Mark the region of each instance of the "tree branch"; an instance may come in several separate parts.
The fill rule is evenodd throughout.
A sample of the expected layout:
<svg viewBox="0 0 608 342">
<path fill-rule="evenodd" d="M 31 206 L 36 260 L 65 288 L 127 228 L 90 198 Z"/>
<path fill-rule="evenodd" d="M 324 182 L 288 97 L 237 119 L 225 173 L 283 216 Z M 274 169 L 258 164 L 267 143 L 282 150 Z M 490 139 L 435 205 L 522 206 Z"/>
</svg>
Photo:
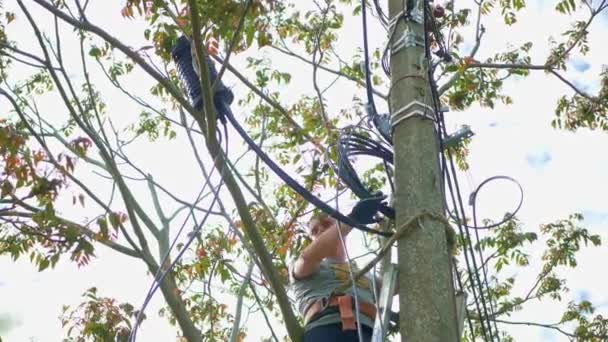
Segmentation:
<svg viewBox="0 0 608 342">
<path fill-rule="evenodd" d="M 326 9 L 321 9 L 317 2 L 314 1 L 317 6 L 322 12 L 323 16 L 316 35 L 313 49 L 312 62 L 313 71 L 312 74 L 313 86 L 317 95 L 319 103 L 321 116 L 323 120 L 325 126 L 329 131 L 329 120 L 326 112 L 324 103 L 323 96 L 318 85 L 318 81 L 317 77 L 318 67 L 322 62 L 324 54 L 320 47 L 320 40 L 323 34 L 325 27 L 324 27 L 327 19 L 327 15 L 330 9 L 330 5 L 328 4 Z M 319 54 L 319 58 L 317 62 L 317 54 Z"/>
<path fill-rule="evenodd" d="M 51 4 L 44 0 L 32 0 L 48 11 L 72 26 L 95 34 L 109 43 L 109 44 L 118 49 L 131 59 L 165 88 L 178 102 L 182 106 L 190 113 L 194 113 L 196 112 L 187 100 L 183 97 L 181 92 L 166 78 L 160 74 L 151 66 L 142 59 L 137 53 L 102 29 L 85 19 L 80 21 L 70 17 Z"/>
<path fill-rule="evenodd" d="M 318 64 L 318 68 L 329 73 L 342 77 L 346 78 L 346 79 L 354 82 L 361 86 L 365 87 L 365 82 L 362 80 L 352 76 L 346 74 L 340 71 L 332 69 L 323 65 Z M 279 47 L 273 44 L 270 47 L 286 55 L 299 59 L 299 60 L 308 63 L 306 64 L 314 65 L 315 63 L 289 50 L 285 47 Z M 373 93 L 377 96 L 385 100 L 389 99 L 387 95 L 373 88 Z"/>
<path fill-rule="evenodd" d="M 518 325 L 522 325 L 540 327 L 555 330 L 570 338 L 575 338 L 576 336 L 574 334 L 566 332 L 555 324 L 547 324 L 531 322 L 522 322 L 508 321 L 497 319 L 493 319 L 495 322 L 503 324 Z"/>
<path fill-rule="evenodd" d="M 258 255 L 260 266 L 273 289 L 285 322 L 287 330 L 292 340 L 296 341 L 300 340 L 303 333 L 302 329 L 293 312 L 287 295 L 277 271 L 274 266 L 263 239 L 255 224 L 243 195 L 231 172 L 226 168 L 226 157 L 217 141 L 215 134 L 215 112 L 213 106 L 213 96 L 207 68 L 204 58 L 204 52 L 198 34 L 200 27 L 197 4 L 195 0 L 188 0 L 192 21 L 194 46 L 198 60 L 201 82 L 201 86 L 208 130 L 206 136 L 207 147 L 219 170 L 225 170 L 222 174 L 224 181 L 234 200 L 243 223 L 243 227 L 254 248 Z M 203 122 L 197 120 L 200 126 Z"/>
<path fill-rule="evenodd" d="M 239 289 L 237 296 L 237 302 L 234 316 L 234 320 L 230 336 L 230 342 L 237 342 L 238 340 L 242 311 L 243 299 L 247 288 L 250 284 L 250 280 L 254 266 L 254 262 L 250 262 L 249 264 L 247 273 L 244 280 Z"/>
<path fill-rule="evenodd" d="M 34 137 L 46 152 L 52 164 L 58 169 L 63 171 L 63 168 L 54 157 L 45 142 L 41 139 L 27 120 L 24 114 L 20 109 L 14 98 L 13 98 L 4 90 L 0 89 L 0 94 L 6 97 L 9 101 L 26 127 L 26 128 Z M 112 210 L 85 185 L 78 179 L 68 172 L 64 172 L 64 175 L 76 184 L 91 198 L 107 212 L 105 213 L 112 213 Z M 141 255 L 141 251 L 137 245 L 132 239 L 128 233 L 122 222 L 119 226 L 121 231 L 129 243 L 133 248 L 136 251 Z"/>
<path fill-rule="evenodd" d="M 140 259 L 141 258 L 138 252 L 111 240 L 98 240 L 96 237 L 97 234 L 88 228 L 82 225 L 61 217 L 55 216 L 57 220 L 64 224 L 78 229 L 82 235 L 84 235 L 91 239 L 99 242 L 105 246 L 110 248 L 125 255 Z M 38 208 L 34 213 L 30 213 L 15 211 L 0 211 L 0 217 L 13 217 L 32 218 L 36 212 L 40 211 Z"/>
<path fill-rule="evenodd" d="M 578 94 L 583 97 L 591 101 L 595 101 L 597 100 L 576 87 L 575 85 L 566 79 L 560 74 L 556 71 L 552 69 L 552 70 L 549 71 L 558 78 L 572 89 Z"/>
<path fill-rule="evenodd" d="M 219 84 L 226 69 L 226 66 L 229 61 L 233 51 L 238 41 L 240 35 L 243 28 L 246 17 L 248 12 L 253 4 L 253 0 L 247 0 L 238 24 L 236 29 L 233 34 L 226 56 L 224 59 L 224 63 L 221 64 L 221 67 L 213 84 L 211 89 L 216 89 L 217 84 Z"/>
<path fill-rule="evenodd" d="M 287 110 L 278 103 L 265 94 L 259 89 L 254 85 L 243 75 L 231 65 L 228 63 L 226 63 L 226 68 L 251 90 L 257 95 L 274 108 L 285 117 L 292 127 L 297 133 L 302 135 L 307 141 L 311 143 L 315 146 L 320 150 L 326 149 L 318 143 L 307 133 L 303 129 L 290 115 Z M 224 63 L 222 59 L 216 56 L 211 56 L 220 63 Z"/>
</svg>

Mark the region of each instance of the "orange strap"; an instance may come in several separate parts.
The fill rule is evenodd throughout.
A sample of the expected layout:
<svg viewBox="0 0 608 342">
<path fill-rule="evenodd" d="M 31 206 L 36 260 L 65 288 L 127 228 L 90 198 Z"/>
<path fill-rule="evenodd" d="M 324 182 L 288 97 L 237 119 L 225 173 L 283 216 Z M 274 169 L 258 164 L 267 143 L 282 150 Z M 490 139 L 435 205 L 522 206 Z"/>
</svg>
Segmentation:
<svg viewBox="0 0 608 342">
<path fill-rule="evenodd" d="M 338 307 L 342 324 L 342 330 L 356 330 L 356 322 L 354 312 L 353 298 L 349 295 L 344 295 L 342 296 L 331 296 L 326 306 L 322 305 L 321 301 L 318 301 L 312 304 L 306 312 L 304 316 L 305 324 L 309 323 L 313 317 L 327 307 Z M 359 301 L 359 312 L 371 319 L 375 319 L 376 313 L 376 309 L 375 305 L 363 301 Z"/>
<path fill-rule="evenodd" d="M 352 297 L 348 295 L 349 296 L 343 296 L 337 297 L 340 316 L 342 323 L 342 331 L 349 330 L 356 330 L 355 319 L 353 311 Z"/>
</svg>

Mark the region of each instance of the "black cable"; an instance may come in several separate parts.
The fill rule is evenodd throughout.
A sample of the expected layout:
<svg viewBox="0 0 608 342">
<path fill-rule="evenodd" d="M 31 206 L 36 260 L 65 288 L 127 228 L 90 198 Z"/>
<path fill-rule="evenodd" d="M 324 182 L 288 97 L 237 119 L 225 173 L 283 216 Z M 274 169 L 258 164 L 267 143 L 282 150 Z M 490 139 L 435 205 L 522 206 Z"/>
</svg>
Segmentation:
<svg viewBox="0 0 608 342">
<path fill-rule="evenodd" d="M 523 188 L 519 182 L 513 178 L 508 176 L 493 176 L 483 181 L 471 194 L 469 200 L 469 204 L 472 208 L 474 214 L 473 215 L 475 218 L 476 205 L 477 199 L 477 195 L 483 186 L 487 184 L 492 181 L 502 179 L 510 181 L 517 185 L 520 192 L 520 198 L 516 208 L 513 212 L 508 214 L 504 219 L 497 223 L 492 224 L 484 226 L 478 226 L 475 223 L 474 226 L 464 226 L 477 230 L 485 230 L 493 228 L 501 225 L 513 219 L 522 207 L 524 198 Z"/>
<path fill-rule="evenodd" d="M 520 192 L 520 201 L 514 213 L 509 215 L 504 219 L 496 225 L 490 225 L 483 229 L 488 229 L 504 223 L 512 219 L 519 210 L 523 202 L 523 190 L 521 186 L 517 181 L 510 177 L 506 176 L 493 176 L 495 177 L 488 178 L 477 187 L 470 196 L 469 203 L 472 207 L 473 222 L 476 235 L 477 243 L 479 246 L 480 242 L 479 233 L 479 229 L 477 222 L 477 214 L 476 209 L 477 195 L 481 188 L 486 184 L 494 180 L 499 179 L 505 179 L 513 182 L 518 185 Z M 490 295 L 491 311 L 492 315 L 494 315 L 496 311 L 496 302 L 494 298 Z M 485 265 L 483 257 L 480 252 L 480 258 L 482 262 L 481 266 L 486 280 L 486 287 L 487 285 L 487 271 Z M 498 329 L 497 324 L 495 320 L 493 320 L 495 330 L 498 334 Z M 478 250 L 481 252 L 481 249 Z M 489 286 L 488 289 L 489 292 Z"/>
<path fill-rule="evenodd" d="M 464 253 L 470 278 L 472 282 L 471 286 L 478 311 L 481 315 L 482 308 L 487 326 L 484 326 L 484 319 L 480 319 L 480 326 L 485 339 L 488 340 L 487 335 L 493 341 L 492 327 L 489 321 L 488 310 L 484 293 L 484 284 L 488 289 L 487 277 L 483 283 L 477 270 L 476 258 L 469 231 L 461 225 L 462 220 L 456 220 L 461 234 L 466 233 L 466 237 L 464 241 L 467 246 Z M 425 52 L 428 65 L 427 69 L 431 92 L 431 96 L 437 121 L 438 130 L 437 135 L 440 145 L 440 152 L 443 166 L 447 166 L 445 158 L 444 148 L 443 135 L 447 136 L 443 114 L 440 110 L 439 97 L 433 75 L 432 60 L 428 35 L 425 30 Z M 447 168 L 445 174 L 455 210 L 458 217 L 458 208 L 463 215 L 465 213 L 452 155 L 449 153 L 449 166 L 454 178 L 454 183 L 452 188 L 452 181 Z M 427 27 L 427 20 L 434 20 L 430 14 L 430 7 L 427 3 L 424 7 L 424 27 Z M 476 272 L 472 272 L 469 261 L 466 253 L 470 253 L 471 260 L 475 271 Z M 478 289 L 476 291 L 473 283 L 473 279 L 477 280 Z M 479 299 L 481 299 L 481 310 L 476 292 L 479 290 Z M 484 261 L 482 256 L 481 262 Z M 471 277 L 474 273 L 475 277 Z"/>
<path fill-rule="evenodd" d="M 387 162 L 393 164 L 393 152 L 382 144 L 372 140 L 365 136 L 356 132 L 354 127 L 348 127 L 341 130 L 338 141 L 338 165 L 335 171 L 346 185 L 361 199 L 369 198 L 378 196 L 378 194 L 373 194 L 364 187 L 352 165 L 349 158 L 353 156 L 362 155 L 377 157 L 381 159 L 386 167 Z M 395 214 L 394 207 L 382 206 L 379 211 L 388 217 L 394 220 Z M 391 189 L 395 188 L 392 185 Z"/>
<path fill-rule="evenodd" d="M 367 24 L 366 7 L 365 0 L 361 0 L 362 22 L 363 35 L 364 57 L 364 62 L 366 90 L 368 101 L 368 106 L 370 107 L 372 115 L 377 115 L 377 112 L 373 96 L 371 80 L 371 73 L 370 69 L 369 56 L 369 52 L 367 30 Z"/>
<path fill-rule="evenodd" d="M 491 327 L 489 320 L 488 309 L 484 292 L 484 283 L 487 287 L 487 282 L 483 282 L 478 272 L 477 262 L 470 232 L 462 222 L 465 221 L 459 217 L 465 217 L 465 212 L 459 185 L 456 176 L 455 162 L 450 154 L 446 163 L 443 151 L 441 154 L 444 159 L 445 173 L 452 198 L 454 207 L 456 213 L 456 221 L 459 227 L 459 231 L 465 237 L 464 241 L 466 248 L 464 252 L 472 288 L 478 312 L 480 313 L 480 326 L 485 339 L 493 341 L 493 336 Z M 443 115 L 439 111 L 439 121 L 443 134 L 445 134 L 445 123 L 443 119 Z M 470 253 L 471 263 L 468 262 L 467 253 Z M 443 148 L 443 140 L 440 135 L 440 143 Z M 481 317 L 482 311 L 485 318 L 485 320 Z M 450 171 L 454 178 L 450 177 Z M 475 289 L 475 283 L 479 288 Z M 462 216 L 458 214 L 459 210 Z M 483 324 L 487 324 L 487 327 Z"/>
<path fill-rule="evenodd" d="M 193 210 L 191 209 L 190 213 L 180 228 L 168 250 L 163 257 L 155 276 L 155 278 L 137 315 L 135 323 L 130 336 L 129 341 L 135 341 L 141 318 L 145 310 L 164 279 L 174 268 L 176 264 L 180 261 L 186 251 L 198 234 L 208 218 L 218 198 L 220 190 L 223 184 L 223 177 L 226 167 L 224 164 L 220 173 L 220 183 L 214 192 L 214 196 L 212 201 L 200 224 L 189 234 L 189 238 L 168 268 L 163 271 L 163 266 L 166 262 L 173 248 L 177 242 L 190 215 L 193 215 Z M 224 123 L 225 140 L 224 155 L 228 156 L 228 140 L 227 127 Z M 211 176 L 216 168 L 214 162 L 214 165 L 210 172 L 204 185 L 199 195 L 203 192 L 204 188 L 210 183 Z"/>
<path fill-rule="evenodd" d="M 272 171 L 276 174 L 291 188 L 305 199 L 332 217 L 354 228 L 364 231 L 385 236 L 391 236 L 392 233 L 377 231 L 355 221 L 339 212 L 314 195 L 290 176 L 269 157 L 251 138 L 235 118 L 231 110 L 230 105 L 234 98 L 232 92 L 220 82 L 213 96 L 213 100 L 218 119 L 223 122 L 228 119 L 237 131 L 249 146 L 269 167 Z M 187 47 L 191 43 L 182 37 L 172 52 L 172 57 L 176 64 L 178 71 L 188 91 L 195 108 L 202 107 L 202 99 L 200 96 L 200 85 L 198 81 L 198 76 L 194 71 L 191 64 L 192 58 Z M 206 58 L 206 66 L 209 71 L 209 81 L 214 82 L 217 75 L 213 61 Z"/>
<path fill-rule="evenodd" d="M 385 236 L 392 236 L 392 233 L 384 232 L 373 229 L 359 223 L 341 213 L 314 195 L 291 177 L 268 156 L 251 138 L 235 118 L 229 106 L 225 102 L 220 102 L 220 106 L 217 108 L 228 120 L 243 139 L 249 146 L 267 165 L 279 177 L 292 189 L 306 200 L 330 216 L 354 228 L 367 232 Z"/>
<path fill-rule="evenodd" d="M 462 281 L 461 276 L 456 267 L 456 265 L 454 265 L 454 271 L 456 275 L 457 284 L 458 284 L 460 291 L 464 292 L 464 287 Z M 473 332 L 474 330 L 472 319 L 468 313 L 468 309 L 467 311 L 465 307 L 465 311 L 467 315 L 467 320 L 470 331 Z M 466 308 L 466 304 L 467 306 L 466 300 L 464 304 Z"/>
<path fill-rule="evenodd" d="M 374 0 L 374 4 L 379 18 L 383 26 L 387 26 L 388 24 L 388 17 L 384 12 L 380 4 L 379 0 Z"/>
<path fill-rule="evenodd" d="M 367 20 L 365 0 L 361 0 L 363 38 L 364 58 L 365 80 L 365 85 L 368 102 L 366 108 L 367 115 L 371 118 L 374 124 L 383 138 L 389 143 L 392 141 L 390 133 L 381 128 L 382 126 L 382 119 L 378 113 L 374 99 L 373 90 L 373 86 L 371 81 L 370 58 L 368 43 Z"/>
<path fill-rule="evenodd" d="M 475 276 L 473 270 L 477 269 L 474 252 L 472 250 L 471 239 L 468 231 L 461 223 L 463 220 L 457 218 L 456 223 L 463 240 L 463 253 L 469 278 L 471 281 L 471 288 L 477 311 L 481 314 L 482 310 L 480 303 L 481 292 L 478 296 L 479 289 L 476 288 L 474 282 Z M 458 201 L 462 202 L 461 198 L 457 198 L 452 181 L 448 171 L 446 158 L 444 154 L 441 153 L 444 169 L 443 173 L 447 184 L 454 209 L 457 213 L 457 217 L 459 217 L 458 212 Z M 482 320 L 480 319 L 481 331 L 487 341 L 486 335 L 487 335 L 485 327 Z M 477 284 L 481 284 L 480 280 Z M 442 140 L 440 144 L 443 144 Z M 463 214 L 464 216 L 464 209 Z"/>
</svg>

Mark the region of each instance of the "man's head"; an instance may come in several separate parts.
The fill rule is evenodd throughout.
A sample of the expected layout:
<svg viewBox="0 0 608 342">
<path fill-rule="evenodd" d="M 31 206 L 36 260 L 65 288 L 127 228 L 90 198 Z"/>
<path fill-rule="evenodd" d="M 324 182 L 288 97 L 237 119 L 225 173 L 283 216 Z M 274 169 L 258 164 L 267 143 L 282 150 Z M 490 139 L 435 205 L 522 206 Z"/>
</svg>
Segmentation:
<svg viewBox="0 0 608 342">
<path fill-rule="evenodd" d="M 308 233 L 312 240 L 314 240 L 322 233 L 336 224 L 336 220 L 324 213 L 316 215 L 309 221 L 308 226 Z"/>
</svg>

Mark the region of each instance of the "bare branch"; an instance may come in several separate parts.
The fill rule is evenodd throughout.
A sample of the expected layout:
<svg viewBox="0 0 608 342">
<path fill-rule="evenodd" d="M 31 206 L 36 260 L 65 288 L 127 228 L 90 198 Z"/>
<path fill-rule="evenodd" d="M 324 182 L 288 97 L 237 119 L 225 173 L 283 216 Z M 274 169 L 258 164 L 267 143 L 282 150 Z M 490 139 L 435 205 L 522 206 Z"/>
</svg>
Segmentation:
<svg viewBox="0 0 608 342">
<path fill-rule="evenodd" d="M 232 329 L 230 337 L 230 342 L 236 342 L 239 334 L 241 317 L 242 313 L 243 298 L 246 290 L 249 285 L 253 269 L 255 264 L 252 262 L 250 262 L 248 268 L 246 276 L 238 292 L 237 297 L 237 302 L 234 316 L 234 320 Z"/>
<path fill-rule="evenodd" d="M 566 79 L 560 74 L 556 71 L 552 69 L 550 72 L 575 91 L 576 93 L 585 98 L 591 101 L 595 101 L 596 99 L 587 94 L 581 90 L 572 83 Z"/>
<path fill-rule="evenodd" d="M 514 69 L 537 70 L 541 70 L 550 71 L 552 67 L 545 65 L 521 64 L 514 63 L 512 64 L 507 63 L 503 64 L 497 63 L 481 63 L 475 62 L 468 65 L 466 69 L 473 68 L 478 68 L 501 69 Z"/>
<path fill-rule="evenodd" d="M 243 223 L 243 227 L 253 247 L 258 255 L 260 267 L 273 289 L 289 334 L 292 340 L 300 340 L 303 331 L 293 311 L 286 292 L 261 235 L 255 224 L 241 190 L 230 171 L 226 170 L 222 175 L 224 182 L 231 194 Z M 217 141 L 215 134 L 215 119 L 210 81 L 204 58 L 204 52 L 200 43 L 200 38 L 196 33 L 193 37 L 199 67 L 203 100 L 205 107 L 207 130 L 206 138 L 207 147 L 218 168 L 223 171 L 226 166 L 226 157 Z M 190 11 L 192 20 L 193 32 L 199 32 L 200 28 L 197 3 L 193 0 L 189 0 Z M 195 118 L 200 126 L 205 122 Z"/>
<path fill-rule="evenodd" d="M 576 336 L 574 334 L 566 332 L 566 331 L 557 326 L 557 324 L 547 324 L 531 322 L 524 322 L 508 321 L 497 319 L 493 319 L 495 322 L 504 324 L 515 325 L 523 325 L 539 327 L 555 330 L 570 338 L 575 338 Z"/>
<path fill-rule="evenodd" d="M 73 27 L 85 30 L 93 33 L 100 37 L 109 43 L 109 44 L 118 49 L 130 58 L 164 87 L 188 112 L 192 113 L 196 112 L 189 102 L 184 98 L 182 93 L 166 78 L 161 75 L 151 66 L 142 59 L 137 53 L 102 29 L 88 21 L 84 18 L 80 21 L 73 18 L 67 15 L 51 4 L 44 0 L 32 0 Z"/>
<path fill-rule="evenodd" d="M 52 164 L 60 170 L 64 169 L 54 157 L 45 142 L 38 135 L 28 121 L 24 114 L 18 106 L 14 98 L 10 96 L 7 92 L 0 88 L 0 94 L 6 97 L 10 102 L 28 131 L 32 134 L 45 151 Z M 107 212 L 105 213 L 112 213 L 112 210 L 100 199 L 83 183 L 69 172 L 63 174 L 76 184 L 91 198 Z M 141 256 L 141 251 L 132 239 L 123 224 L 121 222 L 119 226 L 121 231 L 134 250 L 138 252 Z"/>
<path fill-rule="evenodd" d="M 321 151 L 326 149 L 318 143 L 307 133 L 303 129 L 291 116 L 287 110 L 278 103 L 265 94 L 259 89 L 254 85 L 243 75 L 230 64 L 226 63 L 226 68 L 251 90 L 257 95 L 270 105 L 281 113 L 285 117 L 292 127 L 297 133 L 302 135 L 307 141 L 311 143 L 315 146 Z M 215 59 L 220 63 L 224 63 L 223 59 L 216 56 L 211 56 Z"/>
<path fill-rule="evenodd" d="M 217 75 L 216 79 L 212 85 L 212 89 L 216 89 L 217 86 L 221 80 L 224 73 L 226 69 L 226 65 L 229 61 L 232 53 L 239 39 L 248 12 L 252 6 L 254 0 L 248 0 L 243 11 L 236 29 L 233 34 L 226 56 Z"/>
<path fill-rule="evenodd" d="M 325 30 L 325 24 L 327 20 L 327 16 L 330 9 L 329 3 L 326 8 L 322 10 L 322 19 L 317 32 L 313 49 L 312 61 L 313 71 L 312 76 L 313 82 L 313 86 L 317 95 L 319 103 L 321 115 L 326 128 L 329 129 L 329 120 L 325 108 L 323 97 L 318 84 L 317 73 L 319 64 L 321 64 L 323 59 L 324 53 L 321 49 L 320 45 L 320 41 L 323 34 Z M 317 2 L 314 1 L 318 8 L 321 9 Z M 317 62 L 317 53 L 319 57 Z"/>
<path fill-rule="evenodd" d="M 355 82 L 361 86 L 365 86 L 365 82 L 362 80 L 343 73 L 343 72 L 336 70 L 332 69 L 321 64 L 318 64 L 318 68 L 324 71 L 334 74 L 338 76 L 343 77 L 351 81 Z M 275 45 L 270 45 L 270 47 L 284 54 L 298 59 L 311 65 L 316 64 L 309 60 L 289 50 L 285 47 L 279 47 Z M 389 99 L 387 95 L 373 88 L 373 93 L 377 96 L 385 100 Z"/>
</svg>

